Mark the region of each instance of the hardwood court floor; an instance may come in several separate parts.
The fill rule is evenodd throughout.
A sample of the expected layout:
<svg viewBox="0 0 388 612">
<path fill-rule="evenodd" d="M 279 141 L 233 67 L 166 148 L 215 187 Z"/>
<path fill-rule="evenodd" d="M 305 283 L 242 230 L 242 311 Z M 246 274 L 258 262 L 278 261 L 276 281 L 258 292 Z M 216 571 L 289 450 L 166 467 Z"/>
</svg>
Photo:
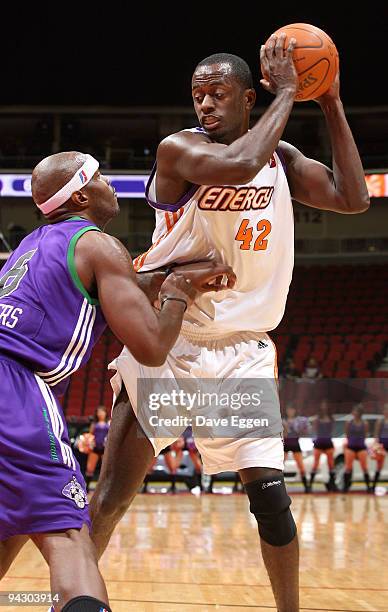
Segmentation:
<svg viewBox="0 0 388 612">
<path fill-rule="evenodd" d="M 257 527 L 254 519 L 250 516 L 245 495 L 207 495 L 197 498 L 189 494 L 180 493 L 174 496 L 157 494 L 139 495 L 119 526 L 101 563 L 101 570 L 107 582 L 112 610 L 119 612 L 213 612 L 276 611 L 269 583 L 258 549 Z M 301 611 L 308 612 L 388 611 L 388 548 L 387 543 L 388 521 L 388 496 L 378 497 L 355 493 L 347 495 L 293 495 L 293 512 L 298 525 L 301 549 Z M 34 548 L 29 542 L 0 585 L 0 590 L 48 590 L 48 571 Z M 15 612 L 15 607 L 1 607 L 2 611 Z M 47 606 L 21 609 L 47 610 Z"/>
</svg>

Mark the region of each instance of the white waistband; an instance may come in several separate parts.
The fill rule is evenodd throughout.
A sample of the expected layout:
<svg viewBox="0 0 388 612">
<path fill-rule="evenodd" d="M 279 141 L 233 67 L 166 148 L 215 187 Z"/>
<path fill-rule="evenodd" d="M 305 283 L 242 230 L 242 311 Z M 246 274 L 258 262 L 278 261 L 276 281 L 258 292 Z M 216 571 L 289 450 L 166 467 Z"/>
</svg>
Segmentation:
<svg viewBox="0 0 388 612">
<path fill-rule="evenodd" d="M 180 335 L 189 341 L 198 342 L 203 342 L 210 341 L 208 342 L 221 341 L 227 339 L 231 339 L 232 337 L 250 339 L 259 339 L 264 337 L 268 337 L 267 333 L 263 331 L 245 330 L 239 330 L 229 331 L 195 326 L 184 321 L 183 322 Z"/>
</svg>

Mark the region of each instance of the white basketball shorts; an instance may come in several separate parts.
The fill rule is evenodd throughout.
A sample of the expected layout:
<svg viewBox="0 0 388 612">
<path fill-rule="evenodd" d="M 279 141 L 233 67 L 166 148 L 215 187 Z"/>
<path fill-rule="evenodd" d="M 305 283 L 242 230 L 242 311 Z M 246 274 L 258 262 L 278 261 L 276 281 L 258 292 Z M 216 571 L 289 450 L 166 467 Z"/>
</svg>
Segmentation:
<svg viewBox="0 0 388 612">
<path fill-rule="evenodd" d="M 275 409 L 278 413 L 276 421 L 280 422 L 280 409 L 277 391 L 277 363 L 275 346 L 267 333 L 241 332 L 215 339 L 207 339 L 205 335 L 193 334 L 183 329 L 162 367 L 149 367 L 139 364 L 125 347 L 120 355 L 109 365 L 109 369 L 117 371 L 110 381 L 116 398 L 124 384 L 134 411 L 137 415 L 138 379 L 217 379 L 269 379 L 275 387 Z M 214 474 L 226 471 L 235 471 L 251 467 L 267 467 L 283 470 L 284 454 L 281 427 L 277 427 L 268 437 L 195 437 L 195 442 L 202 459 L 205 474 Z M 182 434 L 186 427 L 174 428 L 175 437 L 154 437 L 148 435 L 156 456 Z"/>
</svg>

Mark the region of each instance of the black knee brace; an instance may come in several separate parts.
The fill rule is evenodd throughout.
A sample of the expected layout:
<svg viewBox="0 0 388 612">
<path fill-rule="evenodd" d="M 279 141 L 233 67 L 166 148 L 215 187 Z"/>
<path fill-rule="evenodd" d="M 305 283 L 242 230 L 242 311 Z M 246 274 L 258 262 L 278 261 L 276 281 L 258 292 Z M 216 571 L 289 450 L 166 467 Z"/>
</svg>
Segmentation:
<svg viewBox="0 0 388 612">
<path fill-rule="evenodd" d="M 62 612 L 112 612 L 110 607 L 105 603 L 93 597 L 87 596 L 82 596 L 71 599 L 62 609 Z"/>
<path fill-rule="evenodd" d="M 254 481 L 244 485 L 250 502 L 250 510 L 257 520 L 260 537 L 266 542 L 274 546 L 283 546 L 289 544 L 295 536 L 297 531 L 295 523 L 289 508 L 291 501 L 286 491 L 283 473 L 277 476 Z"/>
</svg>

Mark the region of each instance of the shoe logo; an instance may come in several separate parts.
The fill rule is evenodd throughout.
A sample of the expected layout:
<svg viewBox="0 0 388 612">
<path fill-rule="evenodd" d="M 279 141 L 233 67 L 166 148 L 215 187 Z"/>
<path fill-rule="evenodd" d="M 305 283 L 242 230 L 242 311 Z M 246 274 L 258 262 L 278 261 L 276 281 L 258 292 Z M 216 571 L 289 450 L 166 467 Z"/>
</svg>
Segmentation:
<svg viewBox="0 0 388 612">
<path fill-rule="evenodd" d="M 267 483 L 263 483 L 262 485 L 262 489 L 265 489 L 273 486 L 277 486 L 281 485 L 281 480 L 275 480 L 277 481 L 272 481 Z"/>
<path fill-rule="evenodd" d="M 258 341 L 258 348 L 260 349 L 268 347 L 268 344 L 263 341 Z"/>
<path fill-rule="evenodd" d="M 87 497 L 85 492 L 80 484 L 76 479 L 74 475 L 72 479 L 63 489 L 61 493 L 65 496 L 74 501 L 74 502 L 78 508 L 83 509 L 88 503 Z"/>
</svg>

